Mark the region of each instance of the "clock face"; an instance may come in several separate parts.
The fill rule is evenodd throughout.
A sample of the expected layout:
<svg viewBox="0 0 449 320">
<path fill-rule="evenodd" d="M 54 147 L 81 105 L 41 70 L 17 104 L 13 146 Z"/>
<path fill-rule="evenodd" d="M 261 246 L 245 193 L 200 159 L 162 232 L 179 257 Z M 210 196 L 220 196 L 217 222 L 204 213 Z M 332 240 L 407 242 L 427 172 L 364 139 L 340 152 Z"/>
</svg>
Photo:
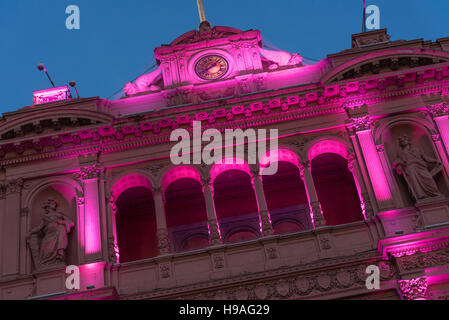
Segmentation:
<svg viewBox="0 0 449 320">
<path fill-rule="evenodd" d="M 209 55 L 202 58 L 196 63 L 195 70 L 199 77 L 205 80 L 215 80 L 220 78 L 224 76 L 227 72 L 229 68 L 229 65 L 225 58 L 217 55 Z"/>
</svg>

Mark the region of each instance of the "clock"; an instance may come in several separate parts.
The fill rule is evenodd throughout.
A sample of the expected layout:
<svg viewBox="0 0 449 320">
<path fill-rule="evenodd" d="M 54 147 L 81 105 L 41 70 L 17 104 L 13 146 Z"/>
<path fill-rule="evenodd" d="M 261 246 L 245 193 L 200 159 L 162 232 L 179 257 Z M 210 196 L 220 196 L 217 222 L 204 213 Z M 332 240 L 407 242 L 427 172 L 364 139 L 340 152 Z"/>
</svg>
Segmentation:
<svg viewBox="0 0 449 320">
<path fill-rule="evenodd" d="M 201 79 L 206 80 L 214 80 L 222 78 L 229 70 L 229 65 L 226 59 L 221 56 L 217 55 L 210 55 L 200 58 L 195 66 L 195 72 Z"/>
</svg>

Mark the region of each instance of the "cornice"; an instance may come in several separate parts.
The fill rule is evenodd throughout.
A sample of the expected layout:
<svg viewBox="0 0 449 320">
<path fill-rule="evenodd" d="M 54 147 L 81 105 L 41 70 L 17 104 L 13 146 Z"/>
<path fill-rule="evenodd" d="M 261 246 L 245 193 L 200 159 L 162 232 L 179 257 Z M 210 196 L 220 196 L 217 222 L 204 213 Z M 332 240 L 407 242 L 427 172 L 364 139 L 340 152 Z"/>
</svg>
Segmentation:
<svg viewBox="0 0 449 320">
<path fill-rule="evenodd" d="M 32 161 L 67 158 L 74 157 L 81 153 L 98 152 L 115 152 L 149 145 L 169 142 L 170 131 L 179 127 L 191 130 L 192 120 L 202 121 L 204 128 L 216 128 L 222 131 L 225 129 L 255 127 L 327 115 L 343 113 L 345 107 L 359 106 L 365 104 L 369 105 L 389 101 L 393 98 L 408 96 L 419 96 L 440 93 L 449 94 L 449 72 L 445 79 L 422 82 L 411 86 L 390 88 L 398 78 L 392 78 L 388 84 L 385 80 L 372 79 L 359 82 L 344 83 L 322 88 L 316 91 L 308 92 L 301 91 L 294 95 L 279 97 L 279 91 L 271 91 L 260 95 L 266 98 L 255 102 L 242 103 L 238 105 L 229 105 L 216 108 L 209 107 L 196 113 L 191 112 L 180 115 L 179 110 L 174 109 L 165 111 L 175 113 L 172 117 L 168 117 L 169 113 L 164 113 L 165 118 L 155 117 L 141 121 L 129 115 L 128 122 L 119 122 L 105 126 L 97 125 L 82 129 L 76 132 L 66 132 L 64 136 L 62 134 L 19 141 L 0 145 L 0 157 L 8 152 L 15 151 L 17 156 L 0 160 L 1 166 L 15 165 Z M 52 150 L 42 151 L 43 147 L 38 145 L 44 140 L 50 144 Z M 21 155 L 27 148 L 42 150 L 25 156 Z M 68 143 L 61 142 L 64 138 Z M 78 146 L 74 145 L 75 140 Z"/>
</svg>

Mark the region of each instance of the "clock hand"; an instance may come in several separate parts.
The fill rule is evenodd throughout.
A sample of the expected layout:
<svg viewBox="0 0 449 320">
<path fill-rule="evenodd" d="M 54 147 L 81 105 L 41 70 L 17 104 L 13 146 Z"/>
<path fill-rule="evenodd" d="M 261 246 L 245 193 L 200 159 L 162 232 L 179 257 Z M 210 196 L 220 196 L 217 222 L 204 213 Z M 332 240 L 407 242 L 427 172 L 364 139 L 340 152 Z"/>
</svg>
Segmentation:
<svg viewBox="0 0 449 320">
<path fill-rule="evenodd" d="M 212 74 L 217 72 L 219 71 L 221 66 L 220 65 L 218 62 L 216 63 L 207 69 L 208 73 L 212 73 Z"/>
</svg>

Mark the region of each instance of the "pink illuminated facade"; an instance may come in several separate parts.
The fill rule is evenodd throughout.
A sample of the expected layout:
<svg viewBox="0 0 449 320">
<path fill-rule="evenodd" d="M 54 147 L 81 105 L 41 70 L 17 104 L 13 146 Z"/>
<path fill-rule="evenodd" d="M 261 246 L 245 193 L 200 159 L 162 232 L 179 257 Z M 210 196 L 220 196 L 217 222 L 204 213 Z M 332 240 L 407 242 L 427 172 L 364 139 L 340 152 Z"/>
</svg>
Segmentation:
<svg viewBox="0 0 449 320">
<path fill-rule="evenodd" d="M 434 41 L 391 41 L 385 29 L 352 35 L 352 48 L 329 56 L 317 63 L 308 66 L 299 54 L 262 50 L 259 30 L 242 31 L 227 27 L 212 27 L 204 21 L 197 30 L 187 32 L 169 44 L 154 49 L 159 68 L 124 86 L 125 97 L 114 101 L 98 98 L 72 98 L 67 87 L 34 92 L 34 105 L 4 114 L 0 124 L 0 299 L 291 299 L 449 299 L 449 37 Z M 200 121 L 203 131 L 214 128 L 224 134 L 226 129 L 278 129 L 279 137 L 275 151 L 269 137 L 262 138 L 269 150 L 255 165 L 243 159 L 225 158 L 220 163 L 172 165 L 170 133 L 181 127 L 194 136 L 193 121 Z M 68 266 L 80 266 L 80 289 L 66 288 Z M 379 267 L 380 289 L 366 288 L 367 266 Z M 277 161 L 277 174 L 264 175 L 267 166 Z M 193 146 L 192 157 L 198 156 L 202 146 Z"/>
</svg>

